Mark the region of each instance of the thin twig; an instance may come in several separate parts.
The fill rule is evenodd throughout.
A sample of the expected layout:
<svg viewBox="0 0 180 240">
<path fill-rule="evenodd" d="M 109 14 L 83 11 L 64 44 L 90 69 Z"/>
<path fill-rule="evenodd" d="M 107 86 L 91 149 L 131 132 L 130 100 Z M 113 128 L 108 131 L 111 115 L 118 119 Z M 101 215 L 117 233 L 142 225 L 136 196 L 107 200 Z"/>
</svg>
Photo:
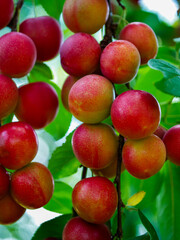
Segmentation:
<svg viewBox="0 0 180 240">
<path fill-rule="evenodd" d="M 8 25 L 8 27 L 10 27 L 12 31 L 17 31 L 18 22 L 19 16 L 19 14 L 24 2 L 24 0 L 18 0 L 16 7 L 15 12 L 13 17 Z"/>
</svg>

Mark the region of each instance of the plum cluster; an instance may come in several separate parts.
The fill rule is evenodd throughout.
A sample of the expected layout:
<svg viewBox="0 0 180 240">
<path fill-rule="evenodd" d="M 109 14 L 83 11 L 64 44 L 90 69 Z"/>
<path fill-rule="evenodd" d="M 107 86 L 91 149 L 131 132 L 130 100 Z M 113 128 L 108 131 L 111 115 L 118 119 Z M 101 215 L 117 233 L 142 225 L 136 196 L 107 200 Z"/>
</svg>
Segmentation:
<svg viewBox="0 0 180 240">
<path fill-rule="evenodd" d="M 58 95 L 51 85 L 42 81 L 30 83 L 17 87 L 13 78 L 20 78 L 26 76 L 32 69 L 35 63 L 49 60 L 55 57 L 59 52 L 62 39 L 62 32 L 59 23 L 49 16 L 43 16 L 30 19 L 27 19 L 20 24 L 19 32 L 11 32 L 3 35 L 0 39 L 0 117 L 1 124 L 0 131 L 0 224 L 10 224 L 15 222 L 25 213 L 26 209 L 34 209 L 42 207 L 49 201 L 52 196 L 54 188 L 54 181 L 51 173 L 46 166 L 38 162 L 32 162 L 38 151 L 38 139 L 35 130 L 43 128 L 53 121 L 59 108 Z M 8 0 L 4 1 L 0 1 L 0 29 L 6 27 L 13 17 L 14 11 L 14 5 L 13 0 Z M 10 114 L 15 115 L 19 121 L 7 123 L 5 120 Z"/>
<path fill-rule="evenodd" d="M 163 166 L 167 157 L 174 163 L 180 162 L 180 155 L 179 151 L 180 141 L 179 137 L 180 125 L 176 126 L 165 133 L 165 129 L 160 128 L 161 110 L 159 104 L 155 97 L 148 92 L 137 90 L 129 90 L 116 97 L 114 84 L 124 84 L 128 83 L 136 77 L 140 66 L 146 64 L 151 59 L 156 57 L 158 49 L 158 42 L 154 31 L 146 24 L 139 22 L 128 23 L 121 31 L 119 35 L 119 39 L 109 43 L 103 50 L 97 41 L 91 34 L 97 32 L 105 23 L 109 14 L 108 4 L 106 0 L 89 0 L 85 1 L 81 0 L 66 0 L 63 9 L 63 15 L 64 21 L 67 26 L 74 34 L 64 41 L 60 49 L 60 58 L 62 67 L 69 76 L 66 79 L 62 88 L 62 93 L 61 97 L 65 108 L 72 113 L 74 117 L 83 122 L 75 131 L 72 138 L 72 147 L 75 155 L 82 165 L 91 169 L 96 176 L 84 179 L 78 182 L 73 189 L 72 198 L 73 207 L 79 216 L 72 219 L 66 224 L 63 234 L 63 240 L 78 239 L 111 239 L 109 232 L 104 224 L 111 218 L 115 211 L 117 206 L 117 192 L 111 181 L 107 178 L 112 178 L 116 176 L 119 143 L 118 142 L 118 134 L 124 137 L 125 141 L 122 150 L 122 163 L 121 172 L 125 168 L 133 176 L 140 179 L 145 179 L 150 177 L 157 173 Z M 113 127 L 102 122 L 110 115 Z M 104 235 L 99 236 L 103 228 Z M 173 144 L 178 150 L 174 151 Z"/>
</svg>

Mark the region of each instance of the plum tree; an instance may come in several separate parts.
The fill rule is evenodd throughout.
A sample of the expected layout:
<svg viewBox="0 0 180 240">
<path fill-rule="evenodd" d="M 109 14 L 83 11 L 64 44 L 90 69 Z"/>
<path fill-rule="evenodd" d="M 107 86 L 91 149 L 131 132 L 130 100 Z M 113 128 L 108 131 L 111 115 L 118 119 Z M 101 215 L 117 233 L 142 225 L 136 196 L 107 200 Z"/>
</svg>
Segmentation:
<svg viewBox="0 0 180 240">
<path fill-rule="evenodd" d="M 180 164 L 180 131 L 180 124 L 178 124 L 169 129 L 165 134 L 163 138 L 163 141 L 166 147 L 167 152 L 167 156 L 168 160 L 169 160 L 175 164 L 179 166 Z"/>
<path fill-rule="evenodd" d="M 130 90 L 119 95 L 114 101 L 112 105 L 111 112 L 111 116 L 113 124 L 117 131 L 121 134 L 126 138 L 135 139 L 140 139 L 148 136 L 152 134 L 156 130 L 159 125 L 160 120 L 161 116 L 161 112 L 159 104 L 155 97 L 149 93 L 144 91 L 138 90 Z"/>
<path fill-rule="evenodd" d="M 58 96 L 56 92 L 53 87 L 49 84 L 44 82 L 36 82 L 28 84 L 19 87 L 19 97 L 15 112 L 16 117 L 21 121 L 24 121 L 31 125 L 33 128 L 38 129 L 42 128 L 49 124 L 49 123 L 53 121 L 56 116 L 59 106 Z"/>
<path fill-rule="evenodd" d="M 34 65 L 35 64 L 37 55 L 36 48 L 33 42 L 29 37 L 22 33 L 16 32 L 12 32 L 4 35 L 0 38 L 0 73 L 10 77 L 16 78 L 20 78 L 26 75 L 30 72 Z"/>
<path fill-rule="evenodd" d="M 110 111 L 111 107 L 114 97 L 113 85 L 112 84 L 109 80 L 104 77 L 99 75 L 91 74 L 92 75 L 87 75 L 84 77 L 78 80 L 72 87 L 69 93 L 69 97 L 68 100 L 70 112 L 79 120 L 85 123 L 99 123 L 110 115 Z"/>
<path fill-rule="evenodd" d="M 69 74 L 77 77 L 81 77 L 92 73 L 98 68 L 101 51 L 101 49 L 96 39 L 89 34 L 85 33 L 76 33 L 65 40 L 60 49 L 60 52 L 61 64 L 64 70 Z"/>
<path fill-rule="evenodd" d="M 59 24 L 56 20 L 49 16 L 40 16 L 42 17 L 30 18 L 29 18 L 24 21 L 20 24 L 20 31 L 30 37 L 33 41 L 36 47 L 37 53 L 37 61 L 41 62 L 42 61 L 47 61 L 52 59 L 59 53 L 60 47 L 62 40 L 62 32 Z"/>
<path fill-rule="evenodd" d="M 97 176 L 98 177 L 92 177 L 84 179 L 78 182 L 75 186 L 73 190 L 72 196 L 72 200 L 73 206 L 75 210 L 80 217 L 86 221 L 97 224 L 101 224 L 106 222 L 112 217 L 115 212 L 117 205 L 117 200 L 118 200 L 116 188 L 112 182 L 106 178 Z M 111 199 L 110 201 L 108 200 Z"/>
<path fill-rule="evenodd" d="M 163 142 L 160 138 L 155 135 L 152 135 L 145 138 L 137 140 L 134 140 L 128 139 L 125 143 L 123 147 L 122 154 L 123 162 L 128 172 L 135 177 L 141 179 L 145 179 L 150 177 L 157 173 L 162 167 L 164 164 L 166 157 L 166 150 L 165 146 Z"/>
<path fill-rule="evenodd" d="M 14 200 L 10 194 L 11 193 L 7 193 L 1 200 L 0 198 L 0 210 L 1 214 L 0 215 L 0 224 L 5 225 L 11 224 L 15 222 L 21 218 L 24 214 L 26 210 L 26 209 L 21 206 Z"/>
<path fill-rule="evenodd" d="M 70 219 L 66 225 L 65 225 L 62 236 L 62 240 L 85 240 L 111 240 L 111 234 L 108 228 L 105 224 L 93 224 L 85 221 L 79 217 L 75 217 L 71 219 Z"/>
<path fill-rule="evenodd" d="M 121 33 L 120 31 L 119 39 L 126 40 L 134 44 L 138 50 L 140 54 L 141 58 L 141 64 L 145 64 L 151 59 L 156 57 L 158 49 L 158 42 L 155 34 L 151 27 L 144 23 L 140 22 L 133 22 L 131 23 L 130 23 L 122 29 Z"/>
<path fill-rule="evenodd" d="M 115 41 L 110 43 L 106 46 L 101 55 L 100 62 L 100 67 L 103 75 L 108 78 L 108 79 L 114 83 L 120 83 L 118 84 L 126 83 L 132 80 L 137 74 L 139 68 L 140 62 L 140 56 L 138 51 L 136 47 L 131 43 L 127 41 L 121 40 L 117 40 Z"/>
<path fill-rule="evenodd" d="M 94 169 L 101 169 L 107 167 L 110 163 L 116 159 L 118 152 L 118 138 L 114 130 L 110 126 L 106 124 L 101 123 L 99 124 L 83 124 L 78 127 L 75 131 L 72 138 L 72 145 L 74 153 L 77 158 L 81 163 L 84 166 Z"/>
<path fill-rule="evenodd" d="M 68 28 L 73 32 L 83 32 L 87 33 L 92 34 L 98 31 L 105 23 L 108 17 L 109 12 L 109 8 L 108 4 L 106 0 L 85 0 L 87 1 L 79 0 L 66 0 L 63 9 L 63 15 L 64 21 Z"/>
<path fill-rule="evenodd" d="M 12 19 L 14 11 L 14 4 L 13 0 L 7 0 L 5 1 L 1 0 L 0 3 L 0 29 L 2 29 L 6 26 L 7 26 L 11 19 Z"/>
<path fill-rule="evenodd" d="M 16 85 L 12 79 L 8 77 L 1 74 L 0 75 L 0 119 L 2 119 L 6 117 L 11 113 L 14 112 L 16 106 L 18 101 L 18 89 Z"/>
<path fill-rule="evenodd" d="M 9 169 L 14 169 L 12 170 L 18 169 L 24 166 L 33 160 L 37 153 L 38 149 L 38 141 L 37 136 L 33 128 L 28 124 L 24 122 L 12 122 L 10 123 L 3 125 L 5 126 L 0 127 L 0 163 L 4 166 Z"/>
<path fill-rule="evenodd" d="M 54 181 L 51 173 L 48 168 L 43 165 L 43 164 L 37 162 L 34 162 L 30 163 L 24 167 L 15 171 L 12 175 L 11 180 L 11 194 L 12 196 L 18 204 L 25 208 L 32 209 L 36 209 L 41 207 L 48 203 L 52 196 L 54 189 Z"/>
<path fill-rule="evenodd" d="M 10 185 L 10 176 L 8 172 L 1 164 L 0 166 L 0 199 L 1 199 L 8 193 Z"/>
</svg>

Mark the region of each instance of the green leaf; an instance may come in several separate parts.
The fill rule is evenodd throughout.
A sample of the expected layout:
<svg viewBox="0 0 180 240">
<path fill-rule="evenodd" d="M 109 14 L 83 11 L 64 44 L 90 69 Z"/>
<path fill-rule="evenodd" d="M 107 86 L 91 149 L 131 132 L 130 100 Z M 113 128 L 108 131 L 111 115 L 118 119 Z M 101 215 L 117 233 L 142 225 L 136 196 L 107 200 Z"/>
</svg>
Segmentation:
<svg viewBox="0 0 180 240">
<path fill-rule="evenodd" d="M 148 65 L 153 69 L 161 71 L 163 73 L 164 77 L 169 79 L 170 78 L 174 78 L 175 76 L 179 76 L 180 74 L 180 70 L 173 65 L 163 60 L 154 59 L 150 59 L 152 60 L 149 60 Z"/>
<path fill-rule="evenodd" d="M 171 127 L 177 124 L 180 124 L 180 102 L 175 102 L 177 103 L 166 104 L 161 106 L 161 121 L 165 127 L 169 129 Z"/>
<path fill-rule="evenodd" d="M 159 47 L 157 57 L 156 55 L 156 59 L 162 59 L 167 61 L 178 66 L 180 64 L 180 60 L 177 59 L 177 53 L 175 49 L 173 48 L 175 47 L 171 47 L 163 46 L 164 47 Z"/>
<path fill-rule="evenodd" d="M 147 233 L 144 234 L 140 236 L 136 236 L 138 237 L 127 239 L 130 240 L 150 240 L 150 235 Z"/>
<path fill-rule="evenodd" d="M 142 212 L 139 208 L 138 210 L 138 213 L 142 223 L 147 230 L 151 236 L 152 239 L 155 240 L 159 240 L 159 238 L 154 227 L 153 226 L 147 218 Z"/>
<path fill-rule="evenodd" d="M 65 0 L 53 0 L 49 1 L 45 0 L 38 0 L 39 2 L 43 7 L 49 15 L 57 19 L 58 21 L 60 16 L 60 15 L 62 11 Z"/>
<path fill-rule="evenodd" d="M 37 81 L 49 82 L 49 80 L 53 79 L 53 76 L 50 68 L 44 63 L 36 63 L 31 71 L 28 76 L 29 83 L 30 82 L 39 82 Z"/>
<path fill-rule="evenodd" d="M 5 226 L 1 225 L 0 226 L 0 239 L 17 240 L 31 240 L 32 237 L 37 228 L 37 227 L 34 222 L 32 218 L 26 213 L 18 220 L 18 221 L 10 225 Z M 29 227 L 26 227 L 27 226 Z"/>
<path fill-rule="evenodd" d="M 55 181 L 55 187 L 53 195 L 51 199 L 48 204 L 45 205 L 44 208 L 51 211 L 58 213 L 64 214 L 71 213 L 72 211 L 72 188 L 68 185 L 66 183 L 60 182 Z"/>
<path fill-rule="evenodd" d="M 174 95 L 172 96 L 180 97 L 180 75 L 178 76 L 177 76 L 170 78 L 167 79 L 165 78 L 160 81 L 156 83 L 155 82 L 155 86 L 163 92 L 169 94 Z"/>
<path fill-rule="evenodd" d="M 48 168 L 49 168 L 54 178 L 57 179 L 69 176 L 76 172 L 79 166 L 80 166 L 80 162 L 76 159 L 72 149 L 71 141 L 73 133 L 73 132 L 67 136 L 66 141 L 62 146 L 56 148 L 52 155 L 50 161 L 49 159 L 49 164 Z"/>
<path fill-rule="evenodd" d="M 44 239 L 49 237 L 53 237 L 57 238 L 62 239 L 62 234 L 65 224 L 70 220 L 72 216 L 71 214 L 66 214 L 68 215 L 63 215 L 55 218 L 46 222 L 45 222 L 42 224 L 41 225 L 36 232 L 33 237 L 32 240 L 44 240 Z"/>
</svg>

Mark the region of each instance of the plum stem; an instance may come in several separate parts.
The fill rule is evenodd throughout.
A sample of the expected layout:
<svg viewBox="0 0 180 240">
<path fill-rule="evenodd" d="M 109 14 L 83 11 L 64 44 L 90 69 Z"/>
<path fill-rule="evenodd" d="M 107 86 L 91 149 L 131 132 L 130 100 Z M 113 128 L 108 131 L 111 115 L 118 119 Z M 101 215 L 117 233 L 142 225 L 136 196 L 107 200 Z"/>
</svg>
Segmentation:
<svg viewBox="0 0 180 240">
<path fill-rule="evenodd" d="M 120 5 L 122 9 L 125 10 L 126 10 L 125 6 L 121 3 L 121 0 L 116 0 L 119 5 L 119 7 Z"/>
<path fill-rule="evenodd" d="M 122 150 L 124 143 L 124 137 L 121 135 L 119 135 L 118 155 L 117 169 L 116 176 L 114 182 L 116 185 L 116 187 L 118 195 L 117 215 L 117 230 L 115 236 L 114 235 L 113 239 L 119 238 L 117 239 L 121 239 L 123 234 L 122 227 L 122 215 L 121 208 L 126 206 L 124 204 L 122 201 L 121 194 L 121 174 L 122 156 Z"/>
<path fill-rule="evenodd" d="M 24 1 L 25 0 L 18 0 L 17 4 L 16 5 L 15 12 L 13 17 L 8 25 L 9 28 L 11 28 L 11 30 L 16 32 L 18 29 L 18 23 L 20 11 L 23 5 Z"/>
<path fill-rule="evenodd" d="M 81 179 L 85 179 L 86 177 L 87 171 L 87 167 L 85 167 L 83 166 L 82 174 Z"/>
</svg>

